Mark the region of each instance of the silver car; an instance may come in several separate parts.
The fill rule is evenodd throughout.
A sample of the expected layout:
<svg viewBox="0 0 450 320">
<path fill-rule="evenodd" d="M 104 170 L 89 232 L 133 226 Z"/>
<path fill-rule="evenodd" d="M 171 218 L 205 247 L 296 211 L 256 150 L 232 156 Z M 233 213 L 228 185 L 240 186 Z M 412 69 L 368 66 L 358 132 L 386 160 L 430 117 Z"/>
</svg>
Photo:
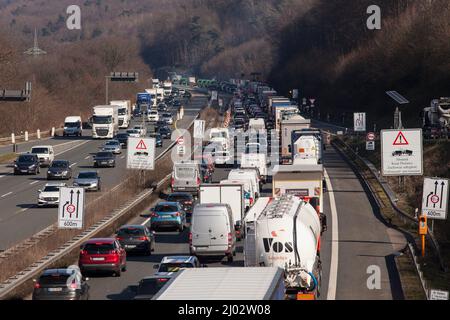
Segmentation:
<svg viewBox="0 0 450 320">
<path fill-rule="evenodd" d="M 101 180 L 97 172 L 95 171 L 83 171 L 78 174 L 77 178 L 75 178 L 73 184 L 74 186 L 83 187 L 85 190 L 90 191 L 100 191 L 101 189 Z"/>
<path fill-rule="evenodd" d="M 102 150 L 107 152 L 111 152 L 115 154 L 119 154 L 122 152 L 121 149 L 121 145 L 119 141 L 117 140 L 109 140 L 111 141 L 107 141 L 101 148 Z"/>
</svg>

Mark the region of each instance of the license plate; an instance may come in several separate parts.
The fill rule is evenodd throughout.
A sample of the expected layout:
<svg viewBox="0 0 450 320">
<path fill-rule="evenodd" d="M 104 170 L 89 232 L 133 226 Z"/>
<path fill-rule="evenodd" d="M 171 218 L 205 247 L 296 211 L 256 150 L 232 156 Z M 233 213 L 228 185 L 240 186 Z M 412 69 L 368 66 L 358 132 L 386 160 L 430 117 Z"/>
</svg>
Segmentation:
<svg viewBox="0 0 450 320">
<path fill-rule="evenodd" d="M 22 173 L 27 173 L 29 171 L 27 170 L 21 170 Z"/>
<path fill-rule="evenodd" d="M 51 292 L 61 292 L 62 290 L 62 288 L 48 288 L 48 291 Z"/>
<path fill-rule="evenodd" d="M 101 257 L 97 258 L 92 258 L 93 261 L 103 261 L 106 259 L 104 257 Z"/>
<path fill-rule="evenodd" d="M 101 162 L 101 164 L 106 165 L 108 163 L 106 162 Z"/>
<path fill-rule="evenodd" d="M 136 245 L 125 245 L 125 248 L 131 249 L 136 247 Z"/>
</svg>

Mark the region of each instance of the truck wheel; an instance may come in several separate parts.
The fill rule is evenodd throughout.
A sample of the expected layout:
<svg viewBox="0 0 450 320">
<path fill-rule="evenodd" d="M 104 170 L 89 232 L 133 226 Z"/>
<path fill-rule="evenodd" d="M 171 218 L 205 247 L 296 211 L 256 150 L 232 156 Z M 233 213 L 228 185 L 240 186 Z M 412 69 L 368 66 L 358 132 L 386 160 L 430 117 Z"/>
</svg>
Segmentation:
<svg viewBox="0 0 450 320">
<path fill-rule="evenodd" d="M 116 271 L 114 271 L 113 275 L 116 277 L 121 277 L 121 268 L 120 268 Z"/>
<path fill-rule="evenodd" d="M 227 260 L 230 264 L 231 263 L 234 261 L 233 255 L 231 254 L 227 256 Z"/>
<path fill-rule="evenodd" d="M 180 232 L 181 234 L 184 230 L 184 226 L 182 223 L 181 226 L 178 227 L 179 234 Z"/>
</svg>

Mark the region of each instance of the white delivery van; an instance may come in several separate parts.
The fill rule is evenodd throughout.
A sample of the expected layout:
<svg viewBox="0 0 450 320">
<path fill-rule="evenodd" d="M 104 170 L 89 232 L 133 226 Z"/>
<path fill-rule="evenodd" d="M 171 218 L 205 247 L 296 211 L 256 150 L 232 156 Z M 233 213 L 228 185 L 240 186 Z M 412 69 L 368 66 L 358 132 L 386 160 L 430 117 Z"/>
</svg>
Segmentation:
<svg viewBox="0 0 450 320">
<path fill-rule="evenodd" d="M 190 193 L 194 195 L 198 195 L 199 188 L 202 180 L 202 177 L 200 169 L 199 164 L 194 162 L 182 162 L 174 164 L 173 169 L 171 183 L 172 192 L 186 192 Z"/>
<path fill-rule="evenodd" d="M 255 191 L 254 193 L 253 185 L 250 180 L 223 180 L 219 182 L 221 183 L 219 184 L 236 185 L 241 185 L 243 186 L 244 194 L 244 201 L 245 211 L 248 211 L 251 207 L 255 201 L 254 197 Z"/>
<path fill-rule="evenodd" d="M 236 243 L 234 225 L 231 207 L 227 204 L 199 204 L 194 207 L 191 223 L 189 236 L 190 246 L 190 254 L 197 256 L 218 256 L 223 255 L 227 257 L 228 262 L 232 262 L 236 252 Z"/>
<path fill-rule="evenodd" d="M 264 119 L 259 118 L 257 119 L 250 119 L 249 122 L 249 129 L 258 130 L 265 130 L 266 128 Z"/>
<path fill-rule="evenodd" d="M 54 159 L 55 154 L 53 148 L 53 146 L 47 145 L 45 146 L 33 146 L 30 151 L 30 153 L 35 154 L 39 157 L 40 166 L 50 166 Z"/>
<path fill-rule="evenodd" d="M 253 194 L 254 199 L 258 198 L 260 193 L 260 187 L 257 174 L 256 171 L 252 170 L 244 169 L 234 169 L 232 170 L 231 170 L 228 176 L 228 180 L 248 180 L 251 182 L 253 189 L 254 193 Z"/>
<path fill-rule="evenodd" d="M 64 125 L 63 136 L 67 136 L 71 135 L 78 136 L 82 136 L 82 120 L 80 116 L 69 116 L 65 118 Z"/>
</svg>

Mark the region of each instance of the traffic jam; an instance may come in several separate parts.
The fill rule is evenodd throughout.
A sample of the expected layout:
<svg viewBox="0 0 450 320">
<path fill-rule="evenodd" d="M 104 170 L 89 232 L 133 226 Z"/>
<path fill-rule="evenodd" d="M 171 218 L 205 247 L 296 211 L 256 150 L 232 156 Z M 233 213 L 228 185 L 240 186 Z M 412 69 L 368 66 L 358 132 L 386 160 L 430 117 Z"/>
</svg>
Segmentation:
<svg viewBox="0 0 450 320">
<path fill-rule="evenodd" d="M 225 106 L 216 107 L 222 115 L 221 125 L 203 129 L 201 147 L 179 161 L 174 161 L 168 189 L 160 194 L 159 200 L 140 214 L 140 218 L 122 226 L 111 237 L 90 239 L 81 245 L 78 260 L 70 267 L 46 270 L 34 280 L 33 300 L 57 299 L 83 300 L 92 298 L 95 282 L 104 279 L 113 282 L 127 275 L 129 258 L 157 255 L 162 259 L 151 269 L 141 262 L 140 267 L 151 271 L 136 282 L 132 300 L 181 300 L 178 289 L 196 281 L 188 292 L 191 299 L 224 299 L 226 293 L 208 293 L 208 283 L 229 277 L 242 284 L 234 287 L 231 280 L 222 288 L 236 299 L 242 297 L 259 298 L 255 288 L 243 285 L 254 277 L 265 275 L 259 282 L 270 299 L 291 300 L 314 300 L 319 298 L 322 274 L 320 255 L 321 234 L 327 230 L 323 199 L 326 188 L 323 170 L 323 152 L 325 145 L 321 130 L 311 128 L 311 120 L 304 117 L 293 100 L 279 95 L 267 84 L 242 80 L 225 88 L 215 87 L 227 102 Z M 73 186 L 81 187 L 88 191 L 101 191 L 102 183 L 96 167 L 116 167 L 115 158 L 129 147 L 129 138 L 152 137 L 155 141 L 155 147 L 160 147 L 162 139 L 170 139 L 175 121 L 172 114 L 180 105 L 179 96 L 188 98 L 189 92 L 171 86 L 170 95 L 160 100 L 158 89 L 147 89 L 145 94 L 138 94 L 136 105 L 131 107 L 129 101 L 111 101 L 112 106 L 95 106 L 91 122 L 93 137 L 112 134 L 93 158 L 92 169 L 74 173 L 68 160 L 56 159 L 51 146 L 37 146 L 17 159 L 14 172 L 38 174 L 43 166 L 48 166 L 47 179 L 73 180 Z M 49 182 L 39 194 L 39 206 L 58 205 L 59 187 L 68 185 L 64 182 Z M 159 237 L 175 243 L 181 242 L 185 251 L 181 254 L 172 255 L 163 251 Z M 81 119 L 66 117 L 65 133 L 80 134 L 76 129 L 82 130 Z M 122 129 L 115 132 L 113 124 L 116 113 Z M 148 132 L 148 123 L 152 124 L 153 132 Z"/>
</svg>

